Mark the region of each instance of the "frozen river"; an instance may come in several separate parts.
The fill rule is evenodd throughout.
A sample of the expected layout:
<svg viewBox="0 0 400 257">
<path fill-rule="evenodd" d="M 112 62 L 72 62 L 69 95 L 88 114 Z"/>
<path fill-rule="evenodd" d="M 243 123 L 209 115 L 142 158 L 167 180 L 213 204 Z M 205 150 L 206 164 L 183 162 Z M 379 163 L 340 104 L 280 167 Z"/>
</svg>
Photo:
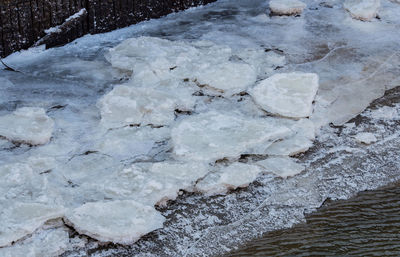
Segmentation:
<svg viewBox="0 0 400 257">
<path fill-rule="evenodd" d="M 13 54 L 3 61 L 18 72 L 0 70 L 0 256 L 50 256 L 62 254 L 66 256 L 207 256 L 224 254 L 267 232 L 290 227 L 305 220 L 305 214 L 314 211 L 327 199 L 346 199 L 361 191 L 377 188 L 400 179 L 399 140 L 400 104 L 397 97 L 400 78 L 400 3 L 382 0 L 378 18 L 365 22 L 354 19 L 344 10 L 342 1 L 306 1 L 307 7 L 300 16 L 269 16 L 268 2 L 256 0 L 222 0 L 215 3 L 104 34 L 86 36 L 62 47 L 46 50 L 40 47 Z"/>
</svg>

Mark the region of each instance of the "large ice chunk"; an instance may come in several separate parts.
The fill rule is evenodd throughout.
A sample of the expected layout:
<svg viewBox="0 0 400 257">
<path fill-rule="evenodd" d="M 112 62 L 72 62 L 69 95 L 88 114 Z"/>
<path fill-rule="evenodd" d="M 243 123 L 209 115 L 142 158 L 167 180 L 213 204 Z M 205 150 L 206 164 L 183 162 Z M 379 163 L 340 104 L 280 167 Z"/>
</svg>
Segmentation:
<svg viewBox="0 0 400 257">
<path fill-rule="evenodd" d="M 295 162 L 295 159 L 287 157 L 272 157 L 261 161 L 258 161 L 256 164 L 264 168 L 262 172 L 269 172 L 273 173 L 278 176 L 285 178 L 296 175 L 300 173 L 305 170 L 305 167 Z"/>
<path fill-rule="evenodd" d="M 236 162 L 228 166 L 222 168 L 216 172 L 208 174 L 205 178 L 199 181 L 196 185 L 196 190 L 200 191 L 209 195 L 224 193 L 230 189 L 234 189 L 243 187 L 247 187 L 250 183 L 254 181 L 261 172 L 261 170 L 258 166 L 242 163 Z"/>
<path fill-rule="evenodd" d="M 260 154 L 264 153 L 268 146 L 277 139 L 281 139 L 289 135 L 291 131 L 277 119 L 269 118 L 254 118 L 246 117 L 238 113 L 225 113 L 213 111 L 208 112 L 186 118 L 176 125 L 172 130 L 172 135 L 173 153 L 179 158 L 207 161 L 213 161 L 224 158 L 236 158 L 245 153 Z"/>
<path fill-rule="evenodd" d="M 232 60 L 233 53 L 230 47 L 217 45 L 208 41 L 198 41 L 191 43 L 148 37 L 140 37 L 127 40 L 109 51 L 107 57 L 113 66 L 121 69 L 133 71 L 131 82 L 136 86 L 150 86 L 175 80 L 188 80 L 195 81 L 198 85 L 206 90 L 211 90 L 212 93 L 228 96 L 245 91 L 250 85 L 254 84 L 257 78 L 257 68 L 251 63 L 244 62 L 239 60 Z"/>
<path fill-rule="evenodd" d="M 0 256 L 5 257 L 52 257 L 61 255 L 64 251 L 68 249 L 69 237 L 68 231 L 64 228 L 56 228 L 42 231 L 38 234 L 34 234 L 32 237 L 25 240 L 24 241 L 5 248 L 0 248 Z"/>
<path fill-rule="evenodd" d="M 174 88 L 170 87 L 133 87 L 125 85 L 121 85 L 115 87 L 111 92 L 107 94 L 99 101 L 98 106 L 101 109 L 102 123 L 106 128 L 120 127 L 133 124 L 148 125 L 146 124 L 159 125 L 166 125 L 171 123 L 175 117 L 174 111 L 177 109 L 185 111 L 191 110 L 195 102 L 192 94 L 194 91 L 183 86 Z"/>
<path fill-rule="evenodd" d="M 318 75 L 313 73 L 306 73 L 295 72 L 291 73 L 284 73 L 276 74 L 262 81 L 249 91 L 250 95 L 254 98 L 255 102 L 261 106 L 265 110 L 269 112 L 283 116 L 297 118 L 307 117 L 311 115 L 313 111 L 313 107 L 312 104 L 318 89 Z"/>
<path fill-rule="evenodd" d="M 294 15 L 302 13 L 302 11 L 306 8 L 306 4 L 298 0 L 271 0 L 269 4 L 271 12 L 274 14 L 279 15 Z"/>
<path fill-rule="evenodd" d="M 96 190 L 103 193 L 105 197 L 112 199 L 133 199 L 146 205 L 162 205 L 168 200 L 174 200 L 178 195 L 179 190 L 183 190 L 192 191 L 192 188 L 197 180 L 205 176 L 209 172 L 207 164 L 199 162 L 176 162 L 166 161 L 152 164 L 148 163 L 140 163 L 134 164 L 129 167 L 118 170 L 109 175 L 104 178 L 99 178 L 93 179 L 88 183 L 83 184 L 81 188 Z"/>
<path fill-rule="evenodd" d="M 105 154 L 121 159 L 126 159 L 141 155 L 144 156 L 148 156 L 152 149 L 156 147 L 158 142 L 165 140 L 170 137 L 170 129 L 166 127 L 158 128 L 151 128 L 150 126 L 143 127 L 126 127 L 118 129 L 109 130 L 104 136 L 103 134 L 101 138 L 95 145 L 93 149 Z"/>
<path fill-rule="evenodd" d="M 53 120 L 45 114 L 45 110 L 41 108 L 31 107 L 24 107 L 18 109 L 11 114 L 6 115 L 0 117 L 0 136 L 4 137 L 9 140 L 13 142 L 22 143 L 27 143 L 33 145 L 39 145 L 46 144 L 50 139 L 52 135 L 54 124 Z"/>
<path fill-rule="evenodd" d="M 257 78 L 257 74 L 254 69 L 249 64 L 243 63 L 227 62 L 229 61 L 216 65 L 213 67 L 208 67 L 205 69 L 199 69 L 197 77 L 197 82 L 202 86 L 206 86 L 210 88 L 220 92 L 228 96 L 242 92 L 247 90 L 247 88 L 255 83 Z"/>
<path fill-rule="evenodd" d="M 369 21 L 376 17 L 380 7 L 380 0 L 346 0 L 344 3 L 344 8 L 350 13 L 353 18 L 358 19 L 364 21 Z"/>
<path fill-rule="evenodd" d="M 30 234 L 40 227 L 47 221 L 53 219 L 62 217 L 64 213 L 64 209 L 59 206 L 52 206 L 39 203 L 23 203 L 17 202 L 7 208 L 0 210 L 0 247 L 8 246 L 13 242 L 17 241 L 25 236 Z"/>
<path fill-rule="evenodd" d="M 125 244 L 132 244 L 142 236 L 152 231 L 162 227 L 165 218 L 151 206 L 147 206 L 131 200 L 120 201 L 111 201 L 93 202 L 87 203 L 73 210 L 67 216 L 68 221 L 79 233 L 87 235 L 103 242 L 111 242 Z"/>
<path fill-rule="evenodd" d="M 313 123 L 308 119 L 301 119 L 294 122 L 287 122 L 293 124 L 287 124 L 293 132 L 293 135 L 289 137 L 279 141 L 275 142 L 267 149 L 266 154 L 271 155 L 278 155 L 291 156 L 295 155 L 299 153 L 306 152 L 313 144 L 315 137 L 315 128 Z"/>
</svg>

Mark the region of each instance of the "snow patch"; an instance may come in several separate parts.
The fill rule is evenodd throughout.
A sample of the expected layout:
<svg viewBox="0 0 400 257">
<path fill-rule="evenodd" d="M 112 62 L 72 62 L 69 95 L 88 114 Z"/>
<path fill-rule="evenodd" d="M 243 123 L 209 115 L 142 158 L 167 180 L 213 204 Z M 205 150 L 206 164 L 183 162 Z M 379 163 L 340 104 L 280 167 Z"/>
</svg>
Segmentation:
<svg viewBox="0 0 400 257">
<path fill-rule="evenodd" d="M 363 133 L 358 133 L 358 134 L 354 136 L 355 140 L 360 143 L 366 144 L 368 145 L 376 142 L 377 140 L 376 136 L 374 134 L 367 132 L 361 132 Z"/>
</svg>

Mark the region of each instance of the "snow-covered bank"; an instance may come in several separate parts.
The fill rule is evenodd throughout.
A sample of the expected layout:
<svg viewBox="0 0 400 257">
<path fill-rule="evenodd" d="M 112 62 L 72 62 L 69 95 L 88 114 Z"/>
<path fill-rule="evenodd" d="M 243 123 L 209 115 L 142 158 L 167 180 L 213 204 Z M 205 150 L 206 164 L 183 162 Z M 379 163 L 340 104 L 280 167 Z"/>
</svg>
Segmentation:
<svg viewBox="0 0 400 257">
<path fill-rule="evenodd" d="M 304 211 L 319 206 L 326 197 L 346 198 L 356 191 L 381 185 L 397 177 L 395 172 L 386 178 L 380 173 L 372 174 L 372 162 L 362 170 L 364 176 L 350 176 L 337 167 L 347 167 L 352 155 L 356 159 L 366 153 L 365 147 L 377 153 L 395 146 L 396 138 L 390 138 L 390 130 L 374 134 L 377 141 L 369 146 L 358 143 L 354 132 L 365 132 L 360 125 L 342 129 L 350 136 L 336 138 L 337 131 L 326 125 L 332 122 L 339 126 L 361 112 L 388 89 L 399 85 L 399 35 L 395 33 L 400 25 L 400 20 L 395 14 L 400 5 L 383 1 L 381 20 L 367 23 L 351 19 L 338 0 L 331 8 L 309 1 L 301 17 L 267 16 L 268 2 L 254 1 L 220 1 L 208 7 L 198 8 L 102 35 L 87 36 L 61 48 L 47 50 L 35 49 L 10 56 L 5 62 L 23 72 L 19 73 L 1 71 L 5 98 L 0 96 L 0 114 L 6 118 L 21 107 L 41 107 L 45 115 L 54 122 L 47 144 L 33 147 L 0 139 L 0 169 L 5 193 L 0 196 L 1 215 L 5 215 L 15 231 L 23 231 L 3 244 L 19 241 L 8 249 L 39 245 L 35 233 L 50 233 L 52 219 L 61 218 L 78 232 L 67 239 L 67 247 L 60 243 L 54 246 L 64 250 L 72 248 L 74 241 L 84 241 L 86 235 L 102 242 L 132 243 L 148 232 L 155 231 L 129 248 L 134 253 L 161 255 L 209 255 L 224 250 L 212 241 L 214 236 L 224 241 L 227 250 L 240 240 L 247 240 L 261 231 L 281 228 L 302 220 Z M 37 221 L 27 224 L 11 214 L 17 204 L 56 208 L 37 213 Z M 231 235 L 244 231 L 242 237 L 223 238 L 223 228 L 232 227 Z M 266 226 L 241 227 L 245 219 L 247 225 L 265 221 Z M 397 109 L 391 108 L 388 117 L 394 122 L 397 116 Z M 312 147 L 311 154 L 298 155 Z M 229 191 L 251 185 L 249 189 Z M 263 186 L 254 187 L 254 179 Z M 28 214 L 40 209 L 28 208 Z M 93 247 L 95 240 L 90 240 L 88 247 Z M 387 149 L 380 148 L 385 139 Z M 377 110 L 376 117 L 383 116 Z"/>
</svg>

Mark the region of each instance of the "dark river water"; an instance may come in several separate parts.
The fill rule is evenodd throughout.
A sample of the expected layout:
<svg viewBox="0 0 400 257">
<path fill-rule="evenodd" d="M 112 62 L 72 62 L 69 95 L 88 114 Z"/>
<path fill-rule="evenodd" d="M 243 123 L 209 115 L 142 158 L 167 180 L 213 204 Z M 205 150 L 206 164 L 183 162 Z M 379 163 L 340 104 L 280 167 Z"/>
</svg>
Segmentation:
<svg viewBox="0 0 400 257">
<path fill-rule="evenodd" d="M 316 212 L 307 217 L 307 222 L 296 226 L 290 229 L 268 233 L 262 238 L 251 243 L 241 250 L 228 256 L 352 256 L 400 256 L 400 182 L 379 190 L 362 192 L 355 197 L 345 201 L 328 202 Z"/>
</svg>

